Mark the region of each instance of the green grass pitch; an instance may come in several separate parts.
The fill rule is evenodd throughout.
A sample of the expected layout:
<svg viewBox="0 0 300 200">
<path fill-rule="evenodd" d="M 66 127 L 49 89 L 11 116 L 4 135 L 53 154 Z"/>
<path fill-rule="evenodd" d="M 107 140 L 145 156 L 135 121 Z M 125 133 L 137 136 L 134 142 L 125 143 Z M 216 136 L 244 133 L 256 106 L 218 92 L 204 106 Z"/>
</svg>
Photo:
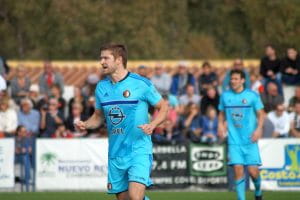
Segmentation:
<svg viewBox="0 0 300 200">
<path fill-rule="evenodd" d="M 106 193 L 98 192 L 37 192 L 33 193 L 0 193 L 0 200 L 115 200 L 114 195 L 107 195 Z M 147 196 L 152 200 L 236 200 L 235 192 L 173 192 L 156 192 L 150 191 L 152 192 L 147 192 Z M 264 200 L 300 200 L 300 192 L 264 192 Z M 253 200 L 253 192 L 247 192 L 247 200 Z"/>
</svg>

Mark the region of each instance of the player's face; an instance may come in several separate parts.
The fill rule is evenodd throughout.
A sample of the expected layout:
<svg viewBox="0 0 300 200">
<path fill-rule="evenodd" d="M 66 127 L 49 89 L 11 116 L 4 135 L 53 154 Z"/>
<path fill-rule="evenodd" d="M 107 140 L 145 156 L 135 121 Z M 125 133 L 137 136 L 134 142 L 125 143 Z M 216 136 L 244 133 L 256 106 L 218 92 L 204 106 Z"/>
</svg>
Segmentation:
<svg viewBox="0 0 300 200">
<path fill-rule="evenodd" d="M 231 88 L 235 91 L 240 91 L 238 90 L 243 89 L 243 85 L 245 81 L 241 76 L 240 74 L 233 74 L 232 73 L 230 82 L 231 84 Z"/>
<path fill-rule="evenodd" d="M 104 75 L 109 75 L 115 72 L 117 68 L 117 65 L 116 60 L 112 54 L 111 51 L 107 50 L 103 50 L 105 51 L 101 51 L 100 59 L 100 63 L 102 66 L 103 71 Z"/>
</svg>

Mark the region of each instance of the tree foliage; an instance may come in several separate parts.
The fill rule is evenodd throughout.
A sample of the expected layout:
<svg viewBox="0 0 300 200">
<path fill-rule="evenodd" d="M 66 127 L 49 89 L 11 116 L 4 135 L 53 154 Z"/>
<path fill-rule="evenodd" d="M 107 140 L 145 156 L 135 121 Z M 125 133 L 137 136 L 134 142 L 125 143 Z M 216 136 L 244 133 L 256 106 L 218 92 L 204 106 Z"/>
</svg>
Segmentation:
<svg viewBox="0 0 300 200">
<path fill-rule="evenodd" d="M 291 45 L 299 48 L 300 42 L 299 33 L 300 1 L 293 0 L 164 0 L 58 0 L 0 0 L 0 55 L 13 59 L 97 59 L 99 46 L 104 43 L 113 42 L 124 43 L 128 46 L 130 59 L 165 59 L 198 58 L 250 57 L 260 56 L 263 45 L 269 43 L 276 44 L 281 50 Z"/>
</svg>

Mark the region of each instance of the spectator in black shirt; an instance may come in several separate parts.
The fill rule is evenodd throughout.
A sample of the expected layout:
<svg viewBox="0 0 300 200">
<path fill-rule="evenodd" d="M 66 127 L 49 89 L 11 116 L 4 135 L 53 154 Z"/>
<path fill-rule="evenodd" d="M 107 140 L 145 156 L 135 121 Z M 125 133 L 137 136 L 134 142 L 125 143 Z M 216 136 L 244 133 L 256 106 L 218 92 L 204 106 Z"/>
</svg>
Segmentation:
<svg viewBox="0 0 300 200">
<path fill-rule="evenodd" d="M 219 97 L 218 93 L 215 87 L 211 86 L 210 85 L 207 89 L 206 93 L 203 97 L 200 104 L 200 109 L 202 114 L 208 113 L 207 112 L 207 110 L 210 106 L 214 108 L 218 111 Z"/>
<path fill-rule="evenodd" d="M 277 86 L 280 94 L 283 94 L 282 86 L 279 73 L 280 71 L 280 61 L 276 54 L 276 52 L 275 48 L 271 45 L 267 45 L 265 48 L 265 56 L 261 59 L 260 68 L 260 74 L 263 78 L 264 87 L 266 87 L 270 81 L 274 82 Z"/>
<path fill-rule="evenodd" d="M 287 56 L 282 60 L 281 64 L 282 82 L 289 85 L 295 85 L 300 84 L 300 58 L 296 49 L 292 47 L 291 47 L 287 49 Z"/>
<path fill-rule="evenodd" d="M 208 87 L 211 86 L 217 87 L 218 83 L 218 78 L 216 73 L 212 71 L 212 68 L 209 62 L 204 62 L 202 66 L 202 70 L 203 70 L 200 76 L 198 81 L 199 85 L 199 93 L 202 95 L 204 95 L 205 92 Z"/>
</svg>

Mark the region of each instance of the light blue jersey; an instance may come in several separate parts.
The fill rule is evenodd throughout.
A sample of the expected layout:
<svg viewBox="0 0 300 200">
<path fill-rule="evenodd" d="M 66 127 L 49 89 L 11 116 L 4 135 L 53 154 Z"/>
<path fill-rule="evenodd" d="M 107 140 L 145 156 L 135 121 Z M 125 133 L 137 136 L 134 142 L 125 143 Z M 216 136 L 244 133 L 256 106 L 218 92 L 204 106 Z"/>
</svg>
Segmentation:
<svg viewBox="0 0 300 200">
<path fill-rule="evenodd" d="M 143 132 L 138 126 L 149 123 L 148 111 L 149 105 L 155 106 L 161 99 L 161 95 L 157 91 L 154 86 L 149 80 L 131 72 L 122 80 L 114 84 L 108 77 L 98 83 L 95 91 L 96 103 L 96 109 L 100 109 L 104 114 L 107 125 L 109 136 L 109 158 L 121 157 L 139 154 L 152 154 L 152 146 L 151 137 Z"/>
<path fill-rule="evenodd" d="M 234 144 L 239 145 L 252 144 L 251 137 L 253 133 L 257 127 L 257 118 L 256 111 L 263 109 L 263 105 L 260 98 L 257 93 L 249 89 L 244 89 L 241 93 L 237 93 L 232 90 L 225 91 L 221 96 L 219 106 L 219 110 L 225 113 L 228 129 L 229 136 L 228 137 L 228 144 Z"/>
</svg>

